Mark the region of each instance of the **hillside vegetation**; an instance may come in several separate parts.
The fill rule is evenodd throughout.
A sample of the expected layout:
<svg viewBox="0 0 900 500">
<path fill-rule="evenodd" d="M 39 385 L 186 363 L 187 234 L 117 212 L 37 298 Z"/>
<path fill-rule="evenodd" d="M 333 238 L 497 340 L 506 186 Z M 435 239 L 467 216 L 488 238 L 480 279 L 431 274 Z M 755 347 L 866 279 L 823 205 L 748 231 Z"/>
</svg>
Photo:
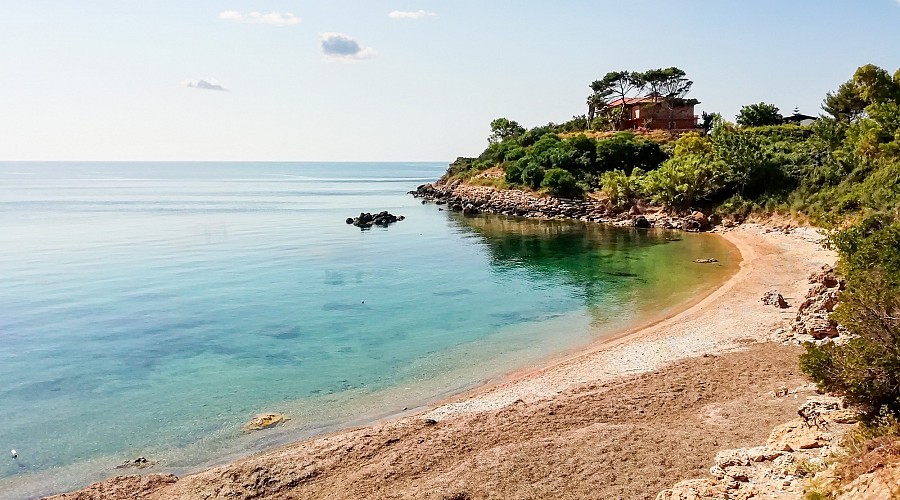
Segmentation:
<svg viewBox="0 0 900 500">
<path fill-rule="evenodd" d="M 900 202 L 900 73 L 893 75 L 878 67 L 869 65 L 859 68 L 852 78 L 824 98 L 824 114 L 810 127 L 783 123 L 776 107 L 762 103 L 745 106 L 737 118 L 739 125 L 728 122 L 717 115 L 705 115 L 700 129 L 681 134 L 676 140 L 666 131 L 617 132 L 606 130 L 615 126 L 615 118 L 578 116 L 563 124 L 551 124 L 527 129 L 512 120 L 502 118 L 492 121 L 488 147 L 476 158 L 459 158 L 449 167 L 448 176 L 466 179 L 494 166 L 503 169 L 505 186 L 542 190 L 554 195 L 576 197 L 592 191 L 604 193 L 613 205 L 624 207 L 639 202 L 656 204 L 675 211 L 700 208 L 741 219 L 751 212 L 781 212 L 808 217 L 821 224 L 842 220 L 849 215 L 873 212 L 896 212 Z M 592 93 L 593 108 L 602 107 L 602 100 Z"/>
</svg>

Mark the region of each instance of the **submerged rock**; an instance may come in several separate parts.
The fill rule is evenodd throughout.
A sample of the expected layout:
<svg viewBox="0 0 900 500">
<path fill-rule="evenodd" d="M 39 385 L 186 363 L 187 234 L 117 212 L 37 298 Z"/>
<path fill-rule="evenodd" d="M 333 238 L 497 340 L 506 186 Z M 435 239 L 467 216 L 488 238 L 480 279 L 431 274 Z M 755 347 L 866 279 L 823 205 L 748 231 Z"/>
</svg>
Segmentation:
<svg viewBox="0 0 900 500">
<path fill-rule="evenodd" d="M 115 467 L 115 469 L 126 469 L 130 468 L 143 469 L 152 467 L 158 463 L 158 461 L 152 461 L 142 456 L 140 456 L 135 459 L 131 460 L 127 460 L 121 464 Z"/>
<path fill-rule="evenodd" d="M 288 420 L 283 414 L 277 413 L 264 413 L 256 416 L 243 426 L 246 431 L 251 431 L 260 430 L 273 427 Z"/>
</svg>

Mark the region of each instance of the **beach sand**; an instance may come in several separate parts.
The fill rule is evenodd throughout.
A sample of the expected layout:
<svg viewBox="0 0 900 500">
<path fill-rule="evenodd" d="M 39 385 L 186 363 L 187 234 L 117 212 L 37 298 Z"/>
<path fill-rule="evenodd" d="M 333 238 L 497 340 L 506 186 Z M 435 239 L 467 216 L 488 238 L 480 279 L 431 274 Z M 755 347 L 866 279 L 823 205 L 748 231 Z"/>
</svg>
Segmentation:
<svg viewBox="0 0 900 500">
<path fill-rule="evenodd" d="M 317 498 L 649 498 L 683 478 L 704 477 L 717 450 L 748 446 L 765 441 L 772 427 L 795 416 L 803 395 L 812 389 L 796 367 L 800 348 L 767 342 L 773 331 L 789 323 L 808 288 L 807 275 L 835 259 L 834 253 L 821 248 L 815 231 L 800 228 L 789 235 L 746 224 L 722 235 L 737 247 L 743 259 L 739 271 L 713 293 L 674 316 L 653 325 L 597 343 L 587 351 L 504 382 L 476 390 L 421 413 L 304 441 L 266 452 L 172 482 L 112 479 L 57 498 L 173 498 L 286 499 Z M 775 288 L 795 307 L 783 310 L 762 304 L 760 296 Z M 769 395 L 781 387 L 802 388 L 795 397 L 777 398 Z"/>
</svg>

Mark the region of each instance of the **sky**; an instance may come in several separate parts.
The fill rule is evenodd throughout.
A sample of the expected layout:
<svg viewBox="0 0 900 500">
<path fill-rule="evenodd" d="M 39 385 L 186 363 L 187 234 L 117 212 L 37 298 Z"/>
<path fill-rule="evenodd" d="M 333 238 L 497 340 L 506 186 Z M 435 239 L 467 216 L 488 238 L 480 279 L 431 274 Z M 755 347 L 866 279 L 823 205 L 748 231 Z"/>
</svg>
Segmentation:
<svg viewBox="0 0 900 500">
<path fill-rule="evenodd" d="M 787 115 L 797 106 L 805 114 L 819 114 L 823 95 L 848 79 L 857 67 L 871 62 L 892 72 L 900 68 L 900 2 L 896 0 L 480 0 L 0 0 L 0 160 L 315 161 L 451 161 L 458 156 L 476 156 L 485 146 L 491 120 L 505 116 L 529 127 L 566 120 L 584 112 L 590 83 L 610 71 L 680 66 L 695 83 L 690 96 L 702 101 L 697 111 L 719 112 L 731 120 L 742 105 L 764 101 L 776 104 Z"/>
</svg>

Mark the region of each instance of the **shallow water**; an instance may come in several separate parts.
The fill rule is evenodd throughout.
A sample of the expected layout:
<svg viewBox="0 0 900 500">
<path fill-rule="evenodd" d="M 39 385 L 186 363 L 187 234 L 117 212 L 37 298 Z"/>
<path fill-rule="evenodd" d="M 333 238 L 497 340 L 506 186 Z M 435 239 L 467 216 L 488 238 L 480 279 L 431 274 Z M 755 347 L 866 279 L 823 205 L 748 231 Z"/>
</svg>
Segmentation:
<svg viewBox="0 0 900 500">
<path fill-rule="evenodd" d="M 733 249 L 715 236 L 623 229 L 573 222 L 539 221 L 490 216 L 465 217 L 422 204 L 404 193 L 442 174 L 444 164 L 189 163 L 0 163 L 0 440 L 0 448 L 17 449 L 20 458 L 0 457 L 0 498 L 23 498 L 75 488 L 118 472 L 112 467 L 139 454 L 161 462 L 156 470 L 184 472 L 318 432 L 402 411 L 582 347 L 608 334 L 665 313 L 722 280 L 737 265 Z M 408 218 L 390 227 L 363 231 L 343 223 L 346 216 L 382 209 Z M 240 425 L 264 410 L 285 412 L 292 420 L 273 430 L 244 435 Z M 717 256 L 721 265 L 696 265 L 692 259 Z"/>
</svg>

